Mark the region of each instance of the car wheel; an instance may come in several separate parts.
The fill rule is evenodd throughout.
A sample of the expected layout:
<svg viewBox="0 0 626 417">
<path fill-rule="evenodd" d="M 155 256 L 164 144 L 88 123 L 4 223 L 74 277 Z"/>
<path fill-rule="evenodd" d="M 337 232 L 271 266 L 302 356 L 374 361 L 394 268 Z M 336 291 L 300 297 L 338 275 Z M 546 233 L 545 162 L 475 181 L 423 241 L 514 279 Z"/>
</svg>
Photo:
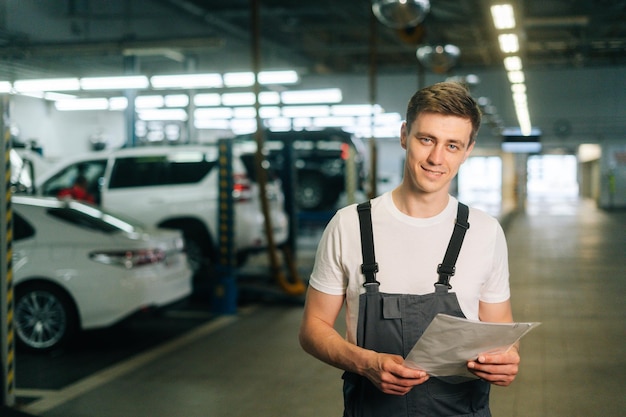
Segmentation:
<svg viewBox="0 0 626 417">
<path fill-rule="evenodd" d="M 73 304 L 64 292 L 54 286 L 45 284 L 31 285 L 16 288 L 16 300 L 14 312 L 15 325 L 18 345 L 29 350 L 44 352 L 58 348 L 67 343 L 73 336 L 77 328 L 77 316 Z"/>
<path fill-rule="evenodd" d="M 296 202 L 299 208 L 303 210 L 318 210 L 323 208 L 325 200 L 324 193 L 324 184 L 321 175 L 305 174 L 298 179 L 298 183 L 295 194 Z"/>
</svg>

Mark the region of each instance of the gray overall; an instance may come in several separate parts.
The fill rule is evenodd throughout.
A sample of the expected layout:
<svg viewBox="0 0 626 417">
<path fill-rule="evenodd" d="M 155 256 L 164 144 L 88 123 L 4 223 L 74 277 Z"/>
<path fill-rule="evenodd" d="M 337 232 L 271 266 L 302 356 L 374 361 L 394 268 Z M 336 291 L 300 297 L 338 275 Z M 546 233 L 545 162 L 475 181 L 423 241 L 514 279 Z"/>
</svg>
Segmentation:
<svg viewBox="0 0 626 417">
<path fill-rule="evenodd" d="M 357 331 L 357 345 L 379 352 L 406 356 L 438 312 L 464 318 L 455 293 L 447 291 L 451 288 L 449 281 L 454 272 L 456 261 L 468 226 L 468 207 L 459 203 L 455 228 L 442 263 L 438 268 L 439 279 L 435 286 L 435 292 L 423 295 L 381 293 L 375 277 L 378 267 L 375 261 L 371 217 L 370 202 L 358 204 L 363 257 L 362 271 L 366 278 L 365 286 L 366 292 L 360 295 Z M 344 417 L 444 417 L 489 417 L 489 383 L 478 379 L 453 385 L 433 376 L 423 384 L 416 386 L 407 394 L 403 396 L 385 394 L 378 389 L 366 378 L 346 371 L 343 376 L 344 382 Z"/>
</svg>

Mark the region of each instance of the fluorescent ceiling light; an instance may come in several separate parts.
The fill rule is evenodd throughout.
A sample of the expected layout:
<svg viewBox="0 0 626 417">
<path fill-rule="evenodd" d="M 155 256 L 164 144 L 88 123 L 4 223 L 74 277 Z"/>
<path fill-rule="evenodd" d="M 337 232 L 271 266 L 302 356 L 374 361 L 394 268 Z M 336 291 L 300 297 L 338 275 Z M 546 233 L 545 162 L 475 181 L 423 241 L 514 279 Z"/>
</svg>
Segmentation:
<svg viewBox="0 0 626 417">
<path fill-rule="evenodd" d="M 363 105 L 335 105 L 331 106 L 331 114 L 335 116 L 369 116 L 373 114 L 378 114 L 382 112 L 382 107 L 379 105 L 372 105 L 367 104 Z"/>
<path fill-rule="evenodd" d="M 249 87 L 254 85 L 255 80 L 253 72 L 235 72 L 233 73 L 226 73 L 223 75 L 224 85 L 227 87 Z"/>
<path fill-rule="evenodd" d="M 298 117 L 322 117 L 330 115 L 330 106 L 289 106 L 287 107 L 283 107 L 282 111 L 282 115 L 285 117 L 297 118 Z"/>
<path fill-rule="evenodd" d="M 495 28 L 499 30 L 508 29 L 514 28 L 516 24 L 514 14 L 513 7 L 509 4 L 491 5 L 491 13 Z"/>
<path fill-rule="evenodd" d="M 300 129 L 307 128 L 312 126 L 312 122 L 311 118 L 305 117 L 301 117 L 299 118 L 294 118 L 292 121 L 292 125 L 293 129 Z"/>
<path fill-rule="evenodd" d="M 121 111 L 126 109 L 128 105 L 128 99 L 125 97 L 113 97 L 109 99 L 109 110 Z"/>
<path fill-rule="evenodd" d="M 62 100 L 55 102 L 55 108 L 60 111 L 90 110 L 107 110 L 109 106 L 109 101 L 105 98 L 89 98 L 87 99 L 74 99 Z"/>
<path fill-rule="evenodd" d="M 137 112 L 139 120 L 151 121 L 157 120 L 168 121 L 187 121 L 187 114 L 185 110 L 181 109 L 144 109 Z"/>
<path fill-rule="evenodd" d="M 201 107 L 206 106 L 217 106 L 221 105 L 221 95 L 217 93 L 205 93 L 201 94 L 196 94 L 194 97 L 194 105 Z"/>
<path fill-rule="evenodd" d="M 254 105 L 256 100 L 255 94 L 250 92 L 245 92 L 241 93 L 226 93 L 222 94 L 222 104 L 226 106 L 240 106 L 245 105 L 247 106 Z"/>
<path fill-rule="evenodd" d="M 523 72 L 521 71 L 510 71 L 507 73 L 509 81 L 514 84 L 515 83 L 524 83 L 525 81 L 525 77 Z"/>
<path fill-rule="evenodd" d="M 281 99 L 284 104 L 304 104 L 327 103 L 338 103 L 342 101 L 342 93 L 340 89 L 336 88 L 328 88 L 330 89 L 285 91 L 281 93 Z"/>
<path fill-rule="evenodd" d="M 355 118 L 347 116 L 332 116 L 328 117 L 319 117 L 313 118 L 313 125 L 316 127 L 336 127 L 353 126 L 355 123 Z"/>
<path fill-rule="evenodd" d="M 278 118 L 273 118 L 269 119 L 266 123 L 269 128 L 273 130 L 290 130 L 291 128 L 291 119 L 287 118 L 283 118 L 277 117 Z"/>
<path fill-rule="evenodd" d="M 280 104 L 280 94 L 277 92 L 269 91 L 267 92 L 260 92 L 259 95 L 259 103 L 262 105 L 276 105 Z"/>
<path fill-rule="evenodd" d="M 222 76 L 220 74 L 212 73 L 206 73 L 202 74 L 191 74 L 169 75 L 160 75 L 151 77 L 150 81 L 153 87 L 158 89 L 171 88 L 219 88 L 223 86 Z"/>
<path fill-rule="evenodd" d="M 156 108 L 163 107 L 164 103 L 164 98 L 160 95 L 151 95 L 147 96 L 139 96 L 135 98 L 135 106 L 137 109 Z"/>
<path fill-rule="evenodd" d="M 233 109 L 233 118 L 240 119 L 255 119 L 256 117 L 256 111 L 254 107 L 237 107 Z"/>
<path fill-rule="evenodd" d="M 239 119 L 235 118 L 230 121 L 230 127 L 235 134 L 240 134 L 248 132 L 255 132 L 257 128 L 257 124 L 255 119 Z"/>
<path fill-rule="evenodd" d="M 149 82 L 147 76 L 119 76 L 117 77 L 101 77 L 81 78 L 80 83 L 82 89 L 88 90 L 122 89 L 120 90 L 131 89 L 143 89 L 149 87 Z"/>
<path fill-rule="evenodd" d="M 200 129 L 209 129 L 226 130 L 230 130 L 230 121 L 227 119 L 195 119 L 194 124 L 195 128 Z"/>
<path fill-rule="evenodd" d="M 504 59 L 504 65 L 506 70 L 509 71 L 521 71 L 523 68 L 521 58 L 518 56 L 509 56 Z"/>
<path fill-rule="evenodd" d="M 498 39 L 500 48 L 503 53 L 515 53 L 519 51 L 519 45 L 518 38 L 516 34 L 502 34 L 498 35 Z"/>
<path fill-rule="evenodd" d="M 55 101 L 67 99 L 73 99 L 77 98 L 77 96 L 69 94 L 60 93 L 52 92 L 46 92 L 43 97 L 45 99 L 51 101 Z"/>
<path fill-rule="evenodd" d="M 293 84 L 299 82 L 299 77 L 296 71 L 288 70 L 283 71 L 263 71 L 259 72 L 258 78 L 260 84 L 264 85 L 279 84 Z"/>
<path fill-rule="evenodd" d="M 259 109 L 259 113 L 261 118 L 266 119 L 275 118 L 279 118 L 281 115 L 281 108 L 276 106 L 264 106 Z"/>
<path fill-rule="evenodd" d="M 196 109 L 194 113 L 194 117 L 196 120 L 205 119 L 229 119 L 232 117 L 233 111 L 231 108 L 221 107 L 216 108 L 208 108 Z"/>
<path fill-rule="evenodd" d="M 59 78 L 55 79 L 43 79 L 21 80 L 14 81 L 14 88 L 18 93 L 29 92 L 59 91 L 75 91 L 80 90 L 80 84 L 78 78 Z"/>
<path fill-rule="evenodd" d="M 172 94 L 164 96 L 164 103 L 166 107 L 185 107 L 189 105 L 189 96 L 185 94 Z"/>
<path fill-rule="evenodd" d="M 513 93 L 526 93 L 526 88 L 525 84 L 521 83 L 516 83 L 511 85 L 511 89 Z"/>
</svg>

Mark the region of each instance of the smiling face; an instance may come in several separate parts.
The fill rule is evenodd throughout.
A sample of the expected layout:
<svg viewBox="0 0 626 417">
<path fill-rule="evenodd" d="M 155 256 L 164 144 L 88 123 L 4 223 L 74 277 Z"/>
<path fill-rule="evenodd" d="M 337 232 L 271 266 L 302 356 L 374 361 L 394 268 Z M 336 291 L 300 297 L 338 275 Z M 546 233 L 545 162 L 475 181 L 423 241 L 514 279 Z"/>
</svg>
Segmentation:
<svg viewBox="0 0 626 417">
<path fill-rule="evenodd" d="M 470 141 L 472 126 L 469 119 L 436 113 L 425 112 L 418 115 L 410 126 L 406 122 L 402 125 L 401 138 L 401 145 L 406 151 L 406 159 L 403 186 L 407 188 L 409 192 L 423 196 L 427 195 L 447 200 L 450 184 L 452 180 L 457 173 L 461 164 L 466 160 L 474 146 Z"/>
</svg>

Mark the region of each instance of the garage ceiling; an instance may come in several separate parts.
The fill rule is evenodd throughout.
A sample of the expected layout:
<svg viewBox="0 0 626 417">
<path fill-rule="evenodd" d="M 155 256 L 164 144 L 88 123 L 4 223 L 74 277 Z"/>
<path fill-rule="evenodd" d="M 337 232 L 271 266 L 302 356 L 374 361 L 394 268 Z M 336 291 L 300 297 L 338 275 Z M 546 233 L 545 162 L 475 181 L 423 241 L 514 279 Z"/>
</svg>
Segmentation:
<svg viewBox="0 0 626 417">
<path fill-rule="evenodd" d="M 3 2 L 0 6 L 0 80 L 49 77 L 115 75 L 133 72 L 149 75 L 191 71 L 218 72 L 251 70 L 251 0 L 21 0 Z M 503 64 L 489 10 L 490 0 L 431 0 L 431 9 L 421 26 L 406 30 L 389 29 L 372 18 L 370 0 L 318 0 L 311 2 L 300 0 L 260 0 L 261 69 L 295 68 L 304 74 L 364 74 L 374 67 L 378 73 L 404 73 L 417 71 L 419 66 L 415 53 L 417 46 L 425 44 L 453 44 L 461 49 L 460 59 L 450 73 L 473 71 L 492 67 L 502 68 Z M 525 69 L 614 66 L 626 64 L 626 1 L 514 0 L 522 57 Z M 371 33 L 375 33 L 375 54 L 371 46 Z"/>
</svg>

